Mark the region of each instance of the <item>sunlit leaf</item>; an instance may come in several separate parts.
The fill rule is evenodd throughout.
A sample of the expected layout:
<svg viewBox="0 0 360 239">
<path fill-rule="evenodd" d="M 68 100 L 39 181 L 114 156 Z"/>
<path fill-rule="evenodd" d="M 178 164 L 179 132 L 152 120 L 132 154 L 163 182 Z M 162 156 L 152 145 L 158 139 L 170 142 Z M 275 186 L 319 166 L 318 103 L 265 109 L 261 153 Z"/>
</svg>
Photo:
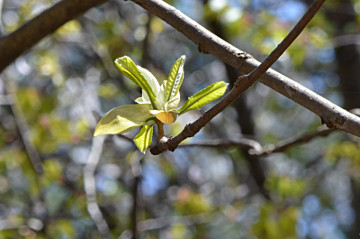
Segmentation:
<svg viewBox="0 0 360 239">
<path fill-rule="evenodd" d="M 94 136 L 105 134 L 117 134 L 127 132 L 135 128 L 142 126 L 151 115 L 148 111 L 152 108 L 150 104 L 136 104 L 132 105 L 126 105 L 117 107 L 109 111 L 100 121 L 95 129 Z"/>
<path fill-rule="evenodd" d="M 155 102 L 156 97 L 150 85 L 142 73 L 131 59 L 131 58 L 125 56 L 115 60 L 115 64 L 122 74 L 123 74 L 145 91 L 150 98 L 151 103 L 152 102 L 153 106 L 155 106 L 154 102 Z"/>
<path fill-rule="evenodd" d="M 200 108 L 214 100 L 222 96 L 224 93 L 228 84 L 222 81 L 214 83 L 198 92 L 192 96 L 188 98 L 188 99 L 182 107 L 178 109 L 180 115 L 191 110 L 199 109 Z"/>
<path fill-rule="evenodd" d="M 138 70 L 140 71 L 142 75 L 146 80 L 150 86 L 156 96 L 156 99 L 154 100 L 155 104 L 155 108 L 161 108 L 162 105 L 164 101 L 165 96 L 164 95 L 163 90 L 162 90 L 158 81 L 152 73 L 146 69 L 139 66 L 137 66 Z M 151 99 L 148 95 L 145 90 L 142 90 L 142 97 L 139 98 L 135 100 L 137 103 L 142 104 L 147 103 L 147 104 L 151 103 Z"/>
<path fill-rule="evenodd" d="M 180 101 L 180 92 L 177 93 L 177 94 L 168 101 L 165 104 L 164 110 L 165 109 L 167 111 L 175 110 L 178 105 L 179 105 Z"/>
<path fill-rule="evenodd" d="M 138 148 L 141 152 L 145 153 L 146 150 L 150 145 L 152 141 L 153 131 L 153 124 L 149 125 L 147 124 L 145 125 L 144 125 L 134 139 L 134 142 Z"/>
<path fill-rule="evenodd" d="M 166 90 L 165 88 L 166 94 L 166 101 L 168 101 L 175 96 L 176 96 L 183 81 L 184 77 L 184 69 L 183 69 L 186 57 L 183 55 L 174 63 L 170 71 L 167 82 L 166 83 Z"/>
</svg>

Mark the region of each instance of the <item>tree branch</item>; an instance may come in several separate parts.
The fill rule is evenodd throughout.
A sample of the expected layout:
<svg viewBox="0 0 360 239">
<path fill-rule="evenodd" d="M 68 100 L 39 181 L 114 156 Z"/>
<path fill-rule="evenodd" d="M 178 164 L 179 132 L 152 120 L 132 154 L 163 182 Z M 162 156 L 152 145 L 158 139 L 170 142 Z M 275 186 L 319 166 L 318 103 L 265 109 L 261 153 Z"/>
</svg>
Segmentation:
<svg viewBox="0 0 360 239">
<path fill-rule="evenodd" d="M 104 142 L 106 137 L 104 136 L 94 137 L 93 142 L 86 166 L 85 166 L 83 171 L 84 175 L 84 188 L 86 196 L 87 202 L 87 209 L 97 228 L 99 232 L 103 238 L 112 238 L 110 232 L 109 227 L 107 223 L 104 218 L 96 199 L 96 192 L 95 173 L 101 154 Z"/>
<path fill-rule="evenodd" d="M 302 135 L 298 137 L 292 137 L 281 141 L 275 145 L 271 145 L 263 146 L 258 142 L 254 140 L 243 138 L 239 140 L 235 141 L 219 140 L 214 140 L 197 143 L 181 144 L 178 145 L 178 148 L 197 147 L 221 148 L 238 147 L 249 152 L 249 154 L 258 157 L 269 155 L 273 153 L 282 152 L 286 151 L 289 148 L 293 146 L 309 142 L 314 139 L 318 137 L 323 137 L 327 136 L 337 129 L 331 129 L 320 127 L 314 132 L 309 133 Z"/>
<path fill-rule="evenodd" d="M 138 221 L 139 201 L 139 191 L 140 185 L 142 178 L 142 165 L 143 159 L 139 159 L 134 162 L 131 166 L 132 171 L 134 178 L 134 180 L 132 190 L 133 203 L 131 213 L 131 223 L 132 239 L 137 239 L 139 238 L 138 227 Z"/>
<path fill-rule="evenodd" d="M 13 115 L 15 123 L 19 133 L 20 138 L 24 147 L 25 151 L 27 154 L 32 166 L 36 173 L 43 174 L 43 168 L 41 159 L 39 154 L 30 138 L 30 130 L 25 118 L 20 108 L 14 87 L 11 81 L 5 75 L 1 80 L 3 80 L 5 84 L 4 90 L 6 94 L 5 96 L 0 96 L 0 99 L 3 99 L 2 103 L 8 107 L 11 114 Z"/>
<path fill-rule="evenodd" d="M 44 37 L 54 31 L 63 24 L 91 8 L 106 1 L 102 0 L 83 1 L 79 0 L 64 0 L 45 11 L 24 25 L 14 32 L 0 39 L 0 51 L 2 54 L 0 61 L 0 72 L 21 54 L 35 44 Z M 257 60 L 211 33 L 194 21 L 173 7 L 160 0 L 133 0 L 133 1 L 162 19 L 184 34 L 191 40 L 199 45 L 199 50 L 205 53 L 211 53 L 226 63 L 236 68 L 245 73 L 249 72 L 255 68 L 260 64 Z M 352 114 L 286 77 L 275 71 L 270 69 L 259 79 L 259 81 L 291 99 L 315 113 L 330 127 L 335 127 L 355 135 L 360 136 L 360 119 Z"/>
<path fill-rule="evenodd" d="M 53 32 L 65 23 L 73 19 L 82 14 L 89 9 L 107 1 L 108 0 L 89 0 L 85 1 L 81 0 L 63 0 L 43 12 L 7 36 L 0 38 L 0 50 L 1 54 L 0 63 L 0 72 L 1 72 L 20 55 L 33 46 L 43 38 Z"/>
<path fill-rule="evenodd" d="M 221 39 L 175 8 L 160 0 L 131 0 L 163 20 L 182 33 L 199 46 L 199 50 L 205 53 L 210 53 L 217 57 L 224 62 L 245 73 L 249 72 L 261 64 L 256 59 Z M 315 93 L 274 70 L 270 69 L 259 79 L 259 81 L 308 109 L 316 114 L 330 127 L 335 127 L 355 135 L 360 136 L 360 118 L 352 114 Z"/>
<path fill-rule="evenodd" d="M 248 74 L 238 78 L 230 92 L 219 102 L 213 107 L 203 114 L 204 115 L 191 124 L 187 125 L 183 131 L 178 135 L 163 143 L 160 143 L 151 149 L 151 153 L 158 154 L 167 149 L 174 151 L 178 144 L 187 138 L 193 136 L 214 117 L 221 112 L 236 99 L 239 95 L 250 87 L 261 75 L 267 71 L 271 66 L 283 53 L 300 34 L 316 13 L 320 8 L 320 7 L 325 0 L 317 0 L 313 4 L 299 21 L 285 38 L 271 53 L 261 64 Z"/>
<path fill-rule="evenodd" d="M 319 128 L 317 131 L 303 135 L 299 137 L 294 137 L 286 139 L 282 141 L 281 141 L 275 145 L 272 145 L 263 147 L 262 151 L 256 151 L 256 149 L 253 153 L 250 149 L 250 153 L 255 155 L 258 156 L 262 156 L 267 155 L 278 152 L 283 152 L 289 148 L 295 145 L 306 143 L 318 137 L 323 137 L 327 136 L 333 132 L 337 130 L 333 128 L 329 129 Z"/>
<path fill-rule="evenodd" d="M 262 147 L 259 142 L 249 139 L 245 138 L 241 138 L 241 139 L 234 141 L 229 141 L 221 139 L 215 140 L 207 141 L 196 143 L 179 144 L 177 148 L 197 147 L 221 148 L 238 147 L 247 151 L 249 150 L 262 151 Z"/>
</svg>

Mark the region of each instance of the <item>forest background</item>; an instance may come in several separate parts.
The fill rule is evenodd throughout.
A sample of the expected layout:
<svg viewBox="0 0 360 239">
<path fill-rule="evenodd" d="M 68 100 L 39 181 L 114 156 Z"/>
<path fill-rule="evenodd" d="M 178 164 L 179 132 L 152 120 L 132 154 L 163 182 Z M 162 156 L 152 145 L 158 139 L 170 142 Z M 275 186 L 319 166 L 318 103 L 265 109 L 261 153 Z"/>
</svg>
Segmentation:
<svg viewBox="0 0 360 239">
<path fill-rule="evenodd" d="M 185 77 L 181 92 L 183 100 L 211 83 L 222 80 L 232 85 L 241 73 L 210 54 L 171 26 L 133 2 L 143 1 L 96 0 L 92 6 L 80 6 L 80 1 L 64 1 L 78 6 L 80 16 L 62 26 L 7 65 L 3 45 L 10 34 L 50 7 L 57 8 L 57 1 L 43 0 L 0 0 L 0 65 L 2 70 L 0 87 L 0 238 L 270 238 L 359 238 L 360 229 L 360 154 L 358 138 L 339 130 L 328 129 L 319 116 L 261 83 L 257 82 L 192 138 L 187 139 L 174 152 L 166 151 L 156 156 L 139 152 L 130 139 L 136 135 L 136 130 L 120 136 L 100 136 L 93 138 L 94 129 L 100 117 L 113 107 L 132 103 L 140 94 L 139 88 L 119 73 L 114 64 L 114 59 L 126 55 L 131 57 L 137 64 L 147 68 L 161 80 L 166 79 L 174 60 L 186 54 Z M 274 65 L 274 69 L 345 109 L 357 113 L 360 103 L 360 78 L 359 25 L 360 0 L 330 0 L 325 2 L 321 9 L 302 33 Z M 277 46 L 308 8 L 312 1 L 300 0 L 280 1 L 274 0 L 175 0 L 167 2 L 218 36 L 261 61 Z M 177 135 L 188 124 L 194 121 L 215 103 L 202 109 L 179 117 L 175 123 L 165 127 L 166 136 Z M 55 11 L 43 25 L 44 29 L 55 19 L 65 18 L 68 12 Z M 21 39 L 25 43 L 6 50 L 13 52 L 25 46 L 30 37 Z"/>
</svg>

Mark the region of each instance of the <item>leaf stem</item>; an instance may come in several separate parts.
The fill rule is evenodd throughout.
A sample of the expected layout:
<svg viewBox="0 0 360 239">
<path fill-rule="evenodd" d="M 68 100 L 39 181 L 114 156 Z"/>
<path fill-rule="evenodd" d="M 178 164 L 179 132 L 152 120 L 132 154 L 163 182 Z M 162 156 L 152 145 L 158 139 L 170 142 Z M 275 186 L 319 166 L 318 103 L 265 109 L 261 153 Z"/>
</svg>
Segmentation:
<svg viewBox="0 0 360 239">
<path fill-rule="evenodd" d="M 161 138 L 164 136 L 164 132 L 163 123 L 159 120 L 155 118 L 155 121 L 157 125 L 158 129 L 158 136 L 157 143 L 159 143 Z"/>
<path fill-rule="evenodd" d="M 149 97 L 150 99 L 151 104 L 154 110 L 157 110 L 157 108 L 153 98 L 151 97 Z"/>
</svg>

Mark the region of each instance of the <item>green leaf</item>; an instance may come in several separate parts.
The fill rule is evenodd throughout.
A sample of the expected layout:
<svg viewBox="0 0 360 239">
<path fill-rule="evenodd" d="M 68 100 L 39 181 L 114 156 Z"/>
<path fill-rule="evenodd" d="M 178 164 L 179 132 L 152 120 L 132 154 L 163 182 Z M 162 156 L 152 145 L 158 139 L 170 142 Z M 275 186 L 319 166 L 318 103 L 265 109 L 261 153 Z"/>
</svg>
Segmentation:
<svg viewBox="0 0 360 239">
<path fill-rule="evenodd" d="M 141 152 L 145 153 L 145 151 L 150 145 L 152 141 L 153 131 L 153 124 L 154 126 L 153 122 L 151 125 L 145 124 L 147 125 L 144 125 L 134 139 L 134 142 L 138 148 Z"/>
<path fill-rule="evenodd" d="M 183 55 L 175 62 L 171 68 L 166 85 L 165 91 L 166 93 L 166 101 L 168 101 L 175 96 L 176 96 L 179 91 L 179 90 L 184 78 L 184 69 L 183 69 L 186 57 Z"/>
<path fill-rule="evenodd" d="M 115 60 L 116 67 L 120 70 L 121 73 L 131 80 L 145 91 L 148 95 L 153 106 L 154 108 L 155 104 L 154 103 L 156 99 L 155 93 L 153 91 L 150 85 L 146 79 L 136 65 L 131 59 L 130 57 L 125 56 Z"/>
<path fill-rule="evenodd" d="M 191 110 L 199 109 L 200 108 L 214 100 L 222 96 L 224 93 L 228 84 L 222 81 L 214 83 L 198 92 L 192 96 L 188 98 L 184 105 L 180 108 L 178 110 L 180 115 Z"/>
<path fill-rule="evenodd" d="M 95 136 L 106 134 L 117 134 L 127 132 L 133 129 L 141 126 L 145 124 L 146 120 L 152 116 L 148 111 L 152 109 L 150 104 L 134 104 L 132 105 L 126 105 L 117 107 L 109 111 L 100 121 L 97 126 L 95 130 L 94 135 Z"/>
</svg>

